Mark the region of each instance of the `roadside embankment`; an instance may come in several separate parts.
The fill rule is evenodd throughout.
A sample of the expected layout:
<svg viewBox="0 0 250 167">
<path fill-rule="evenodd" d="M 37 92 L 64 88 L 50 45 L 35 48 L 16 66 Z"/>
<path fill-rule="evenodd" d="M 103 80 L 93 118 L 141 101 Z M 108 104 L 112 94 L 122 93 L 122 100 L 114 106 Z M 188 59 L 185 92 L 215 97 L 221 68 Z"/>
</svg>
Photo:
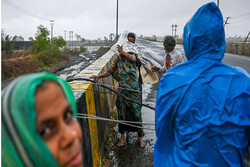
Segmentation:
<svg viewBox="0 0 250 167">
<path fill-rule="evenodd" d="M 77 103 L 78 111 L 78 116 L 80 124 L 82 128 L 83 140 L 83 146 L 84 166 L 92 167 L 96 167 L 101 166 L 103 156 L 104 152 L 105 146 L 108 140 L 108 136 L 110 129 L 110 124 L 104 121 L 98 121 L 94 119 L 86 119 L 86 117 L 91 116 L 97 116 L 101 117 L 110 118 L 115 103 L 111 102 L 115 95 L 113 93 L 91 82 L 84 80 L 84 77 L 88 79 L 92 75 L 97 75 L 106 71 L 107 71 L 115 57 L 113 51 L 109 51 L 101 57 L 95 61 L 89 66 L 76 75 L 74 78 L 83 78 L 83 80 L 75 80 L 70 82 L 71 87 L 74 93 L 75 98 Z M 111 76 L 98 80 L 98 82 L 106 85 L 115 86 L 116 83 Z"/>
<path fill-rule="evenodd" d="M 6 52 L 2 51 L 1 58 L 2 58 L 1 63 L 2 67 L 1 76 L 1 80 L 2 82 L 1 87 L 2 89 L 9 84 L 12 80 L 21 75 L 37 72 L 50 72 L 56 74 L 57 74 L 62 70 L 68 67 L 73 65 L 78 61 L 86 61 L 80 56 L 78 55 L 81 53 L 75 52 L 65 52 L 60 62 L 59 62 L 50 68 L 43 69 L 40 65 L 39 61 L 36 59 L 34 55 L 31 55 L 29 50 L 16 50 L 11 53 L 7 54 Z M 91 57 L 88 59 L 89 61 L 92 59 L 96 60 L 97 59 L 96 55 L 95 57 Z M 86 54 L 86 57 L 90 55 Z"/>
<path fill-rule="evenodd" d="M 38 61 L 35 60 L 29 57 L 20 57 L 16 58 L 3 60 L 1 61 L 2 69 L 2 73 L 1 71 L 2 77 L 2 81 L 13 77 L 14 78 L 18 76 L 23 74 L 28 73 L 35 71 L 36 71 L 39 69 L 39 65 Z"/>
</svg>

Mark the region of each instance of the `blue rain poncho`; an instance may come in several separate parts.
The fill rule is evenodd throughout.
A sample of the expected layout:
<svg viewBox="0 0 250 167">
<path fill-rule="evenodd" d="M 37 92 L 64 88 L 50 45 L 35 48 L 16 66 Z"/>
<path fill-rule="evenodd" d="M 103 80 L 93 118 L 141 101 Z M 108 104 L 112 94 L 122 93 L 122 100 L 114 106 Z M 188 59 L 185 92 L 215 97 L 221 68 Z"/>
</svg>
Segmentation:
<svg viewBox="0 0 250 167">
<path fill-rule="evenodd" d="M 246 149 L 250 139 L 250 78 L 248 73 L 242 69 L 223 64 L 221 61 L 224 56 L 225 46 L 225 39 L 222 14 L 215 3 L 208 3 L 200 8 L 186 25 L 184 29 L 184 48 L 188 61 L 172 68 L 161 79 L 157 96 L 156 105 L 155 123 L 157 140 L 155 144 L 154 157 L 154 164 L 156 167 L 163 166 L 168 166 L 172 167 L 179 166 L 209 166 L 213 167 L 236 166 L 243 166 L 243 160 Z"/>
</svg>

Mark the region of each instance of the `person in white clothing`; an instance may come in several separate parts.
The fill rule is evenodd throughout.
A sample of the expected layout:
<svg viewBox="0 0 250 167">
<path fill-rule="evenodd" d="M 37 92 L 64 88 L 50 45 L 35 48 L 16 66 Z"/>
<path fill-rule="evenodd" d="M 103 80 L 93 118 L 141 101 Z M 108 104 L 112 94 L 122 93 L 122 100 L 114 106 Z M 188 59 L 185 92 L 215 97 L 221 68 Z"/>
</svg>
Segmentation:
<svg viewBox="0 0 250 167">
<path fill-rule="evenodd" d="M 166 53 L 165 61 L 164 66 L 160 67 L 152 66 L 151 70 L 155 72 L 157 71 L 163 75 L 166 71 L 175 66 L 181 63 L 186 61 L 186 60 L 185 56 L 175 49 L 176 43 L 175 38 L 172 36 L 165 36 L 163 42 L 164 49 Z"/>
</svg>

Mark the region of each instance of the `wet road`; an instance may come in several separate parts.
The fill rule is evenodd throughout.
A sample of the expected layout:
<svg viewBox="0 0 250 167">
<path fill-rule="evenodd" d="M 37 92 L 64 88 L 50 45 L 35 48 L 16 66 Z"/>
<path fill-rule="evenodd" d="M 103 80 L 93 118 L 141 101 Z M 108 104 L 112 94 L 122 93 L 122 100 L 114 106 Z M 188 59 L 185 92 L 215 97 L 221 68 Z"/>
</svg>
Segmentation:
<svg viewBox="0 0 250 167">
<path fill-rule="evenodd" d="M 236 66 L 240 67 L 244 69 L 249 73 L 250 73 L 250 56 L 244 56 L 238 55 L 227 53 L 226 53 L 222 61 L 224 62 L 222 63 L 228 64 L 232 66 Z"/>
<path fill-rule="evenodd" d="M 137 140 L 137 134 L 131 132 L 127 135 L 127 139 L 124 147 L 120 148 L 114 147 L 110 152 L 110 156 L 112 157 L 112 161 L 109 166 L 122 167 L 139 167 L 137 166 L 149 167 L 153 166 L 153 160 L 154 144 L 156 140 L 155 131 L 151 130 L 144 129 L 145 136 L 142 138 L 146 141 L 147 145 L 144 149 L 140 148 L 139 144 Z M 152 65 L 161 66 L 163 65 L 165 56 L 163 46 L 161 42 L 156 42 L 148 41 L 140 39 L 137 39 L 136 43 L 140 49 L 143 54 L 144 58 L 150 61 Z M 239 66 L 243 68 L 250 73 L 250 57 L 231 54 L 225 54 L 223 61 L 225 63 L 234 66 Z M 143 84 L 143 103 L 154 107 L 158 88 L 158 83 L 152 85 L 150 84 Z M 142 111 L 142 116 L 143 122 L 154 123 L 154 111 L 143 106 Z M 177 44 L 176 49 L 184 54 L 183 46 Z M 117 143 L 120 137 L 120 136 L 117 131 L 116 137 Z M 155 128 L 151 125 L 146 125 L 143 127 L 150 128 Z"/>
</svg>

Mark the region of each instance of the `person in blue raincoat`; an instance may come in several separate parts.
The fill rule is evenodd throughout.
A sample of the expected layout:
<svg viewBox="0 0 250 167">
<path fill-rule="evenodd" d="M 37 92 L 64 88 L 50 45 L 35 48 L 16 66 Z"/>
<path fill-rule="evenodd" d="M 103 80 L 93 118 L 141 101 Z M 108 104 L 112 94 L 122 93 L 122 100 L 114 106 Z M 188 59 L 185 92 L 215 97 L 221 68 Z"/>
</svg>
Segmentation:
<svg viewBox="0 0 250 167">
<path fill-rule="evenodd" d="M 155 144 L 154 157 L 154 164 L 156 167 L 163 166 L 168 166 L 172 167 L 179 166 L 243 166 L 243 159 L 248 145 L 250 141 L 250 76 L 246 71 L 240 68 L 223 64 L 221 60 L 224 56 L 225 46 L 225 38 L 222 15 L 215 3 L 208 3 L 200 8 L 186 25 L 184 29 L 183 42 L 185 53 L 188 61 L 172 68 L 161 79 L 157 96 L 156 104 L 155 123 L 157 140 Z"/>
</svg>

